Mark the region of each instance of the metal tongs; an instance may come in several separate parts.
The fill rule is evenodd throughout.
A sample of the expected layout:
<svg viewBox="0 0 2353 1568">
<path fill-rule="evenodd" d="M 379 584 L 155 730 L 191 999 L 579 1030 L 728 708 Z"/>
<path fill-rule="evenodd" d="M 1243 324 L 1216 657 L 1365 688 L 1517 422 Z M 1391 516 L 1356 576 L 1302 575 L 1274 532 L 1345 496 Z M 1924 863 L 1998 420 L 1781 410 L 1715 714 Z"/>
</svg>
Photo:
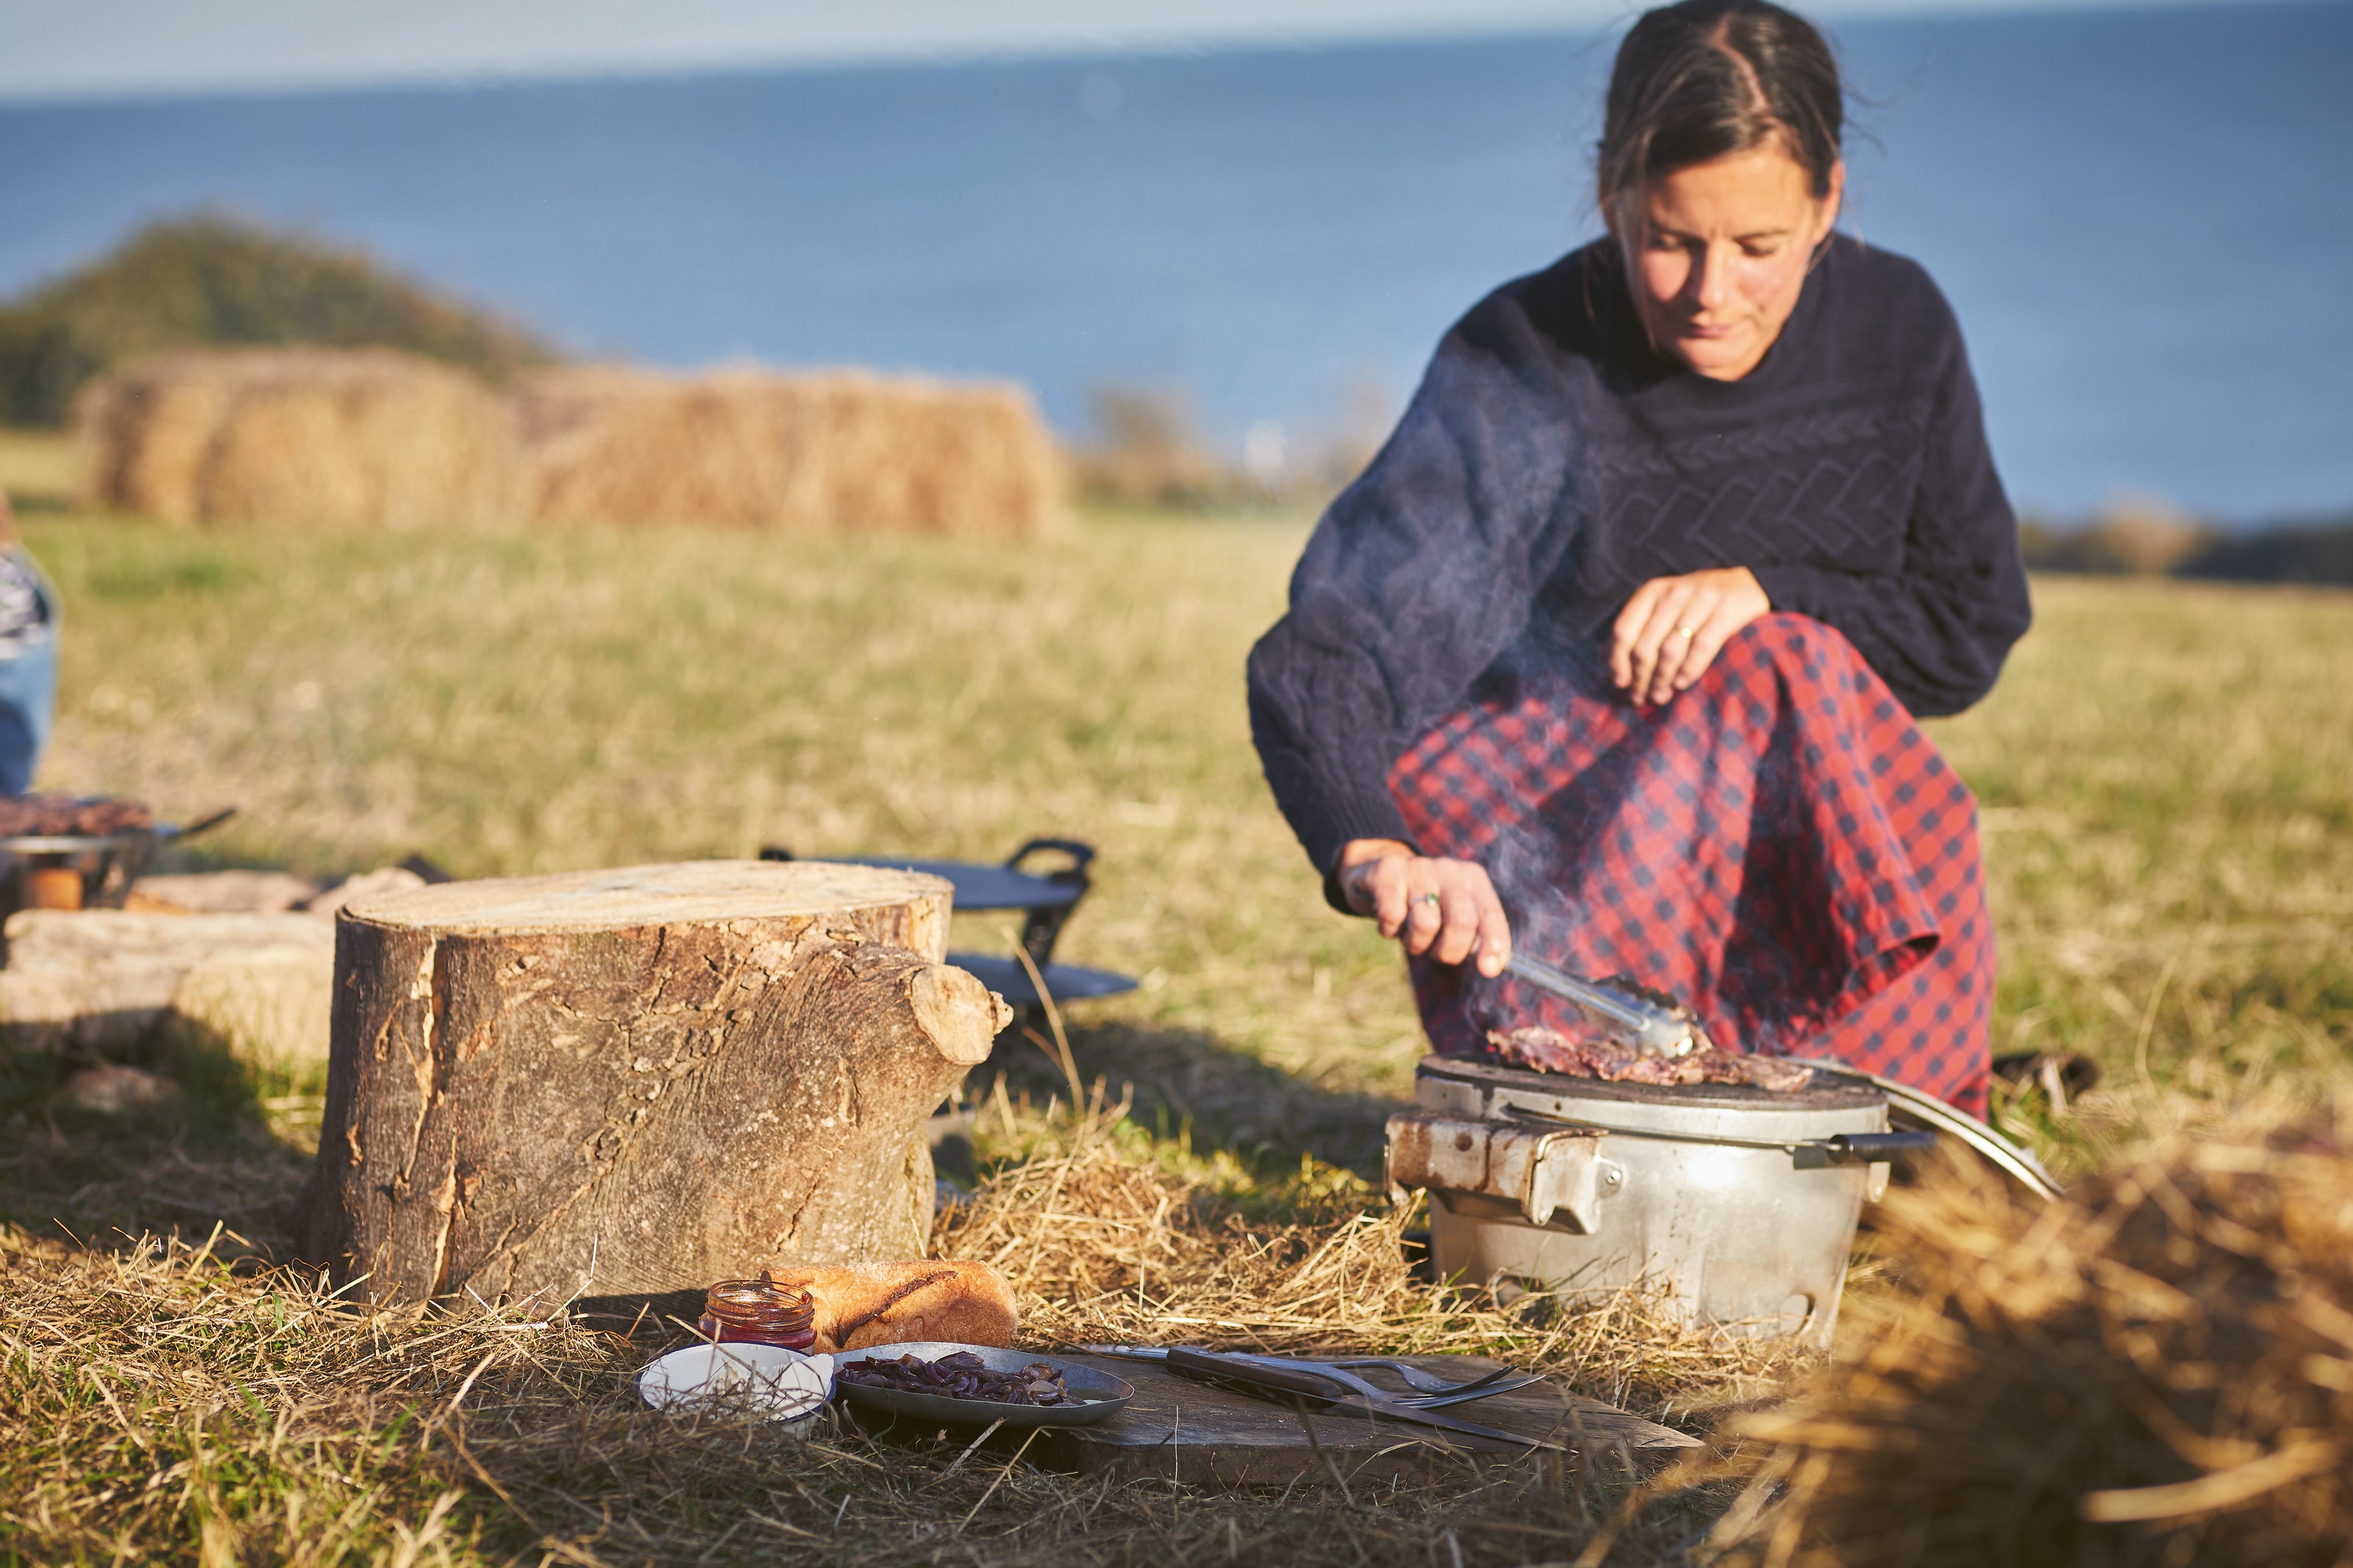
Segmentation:
<svg viewBox="0 0 2353 1568">
<path fill-rule="evenodd" d="M 1642 986 L 1623 975 L 1595 983 L 1578 978 L 1514 950 L 1506 961 L 1505 969 L 1519 979 L 1576 1005 L 1589 1019 L 1645 1056 L 1676 1059 L 1714 1047 L 1694 1012 L 1670 996 Z"/>
</svg>

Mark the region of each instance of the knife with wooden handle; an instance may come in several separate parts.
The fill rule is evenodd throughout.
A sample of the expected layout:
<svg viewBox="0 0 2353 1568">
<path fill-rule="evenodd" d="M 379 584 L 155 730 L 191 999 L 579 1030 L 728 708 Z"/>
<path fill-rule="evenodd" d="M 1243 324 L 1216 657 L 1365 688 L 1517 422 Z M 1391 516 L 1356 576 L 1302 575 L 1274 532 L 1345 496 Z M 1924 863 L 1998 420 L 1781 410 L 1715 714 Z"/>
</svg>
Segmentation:
<svg viewBox="0 0 2353 1568">
<path fill-rule="evenodd" d="M 1334 1392 L 1341 1386 L 1307 1372 L 1287 1370 L 1178 1346 L 1167 1351 L 1165 1364 L 1170 1372 L 1198 1381 L 1220 1384 L 1279 1403 L 1352 1411 L 1530 1448 L 1568 1452 L 1567 1445 L 1551 1438 L 1539 1438 L 1361 1394 Z"/>
</svg>

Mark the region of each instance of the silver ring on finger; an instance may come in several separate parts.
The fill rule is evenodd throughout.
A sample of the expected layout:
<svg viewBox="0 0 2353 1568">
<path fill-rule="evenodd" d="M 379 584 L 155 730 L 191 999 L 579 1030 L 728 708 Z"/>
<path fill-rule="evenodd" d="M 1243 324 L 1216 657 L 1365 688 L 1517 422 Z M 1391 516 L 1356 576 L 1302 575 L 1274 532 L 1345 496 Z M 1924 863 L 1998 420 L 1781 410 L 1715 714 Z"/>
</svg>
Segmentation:
<svg viewBox="0 0 2353 1568">
<path fill-rule="evenodd" d="M 1442 903 L 1441 896 L 1434 890 L 1418 896 L 1410 901 L 1416 905 L 1426 904 L 1435 908 Z"/>
<path fill-rule="evenodd" d="M 1675 636 L 1687 639 L 1694 637 L 1697 628 L 1690 626 L 1682 626 L 1675 628 Z"/>
</svg>

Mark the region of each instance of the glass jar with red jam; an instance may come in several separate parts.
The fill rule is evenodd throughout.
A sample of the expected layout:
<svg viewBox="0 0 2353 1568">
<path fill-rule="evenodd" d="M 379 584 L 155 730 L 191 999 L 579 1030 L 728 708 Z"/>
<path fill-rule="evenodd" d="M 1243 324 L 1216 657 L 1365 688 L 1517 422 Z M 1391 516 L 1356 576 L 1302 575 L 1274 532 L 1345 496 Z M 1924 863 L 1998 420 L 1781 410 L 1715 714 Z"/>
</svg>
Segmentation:
<svg viewBox="0 0 2353 1568">
<path fill-rule="evenodd" d="M 813 1302 L 808 1292 L 764 1279 L 723 1280 L 709 1288 L 699 1331 L 714 1342 L 763 1343 L 802 1352 L 810 1351 L 815 1340 Z"/>
</svg>

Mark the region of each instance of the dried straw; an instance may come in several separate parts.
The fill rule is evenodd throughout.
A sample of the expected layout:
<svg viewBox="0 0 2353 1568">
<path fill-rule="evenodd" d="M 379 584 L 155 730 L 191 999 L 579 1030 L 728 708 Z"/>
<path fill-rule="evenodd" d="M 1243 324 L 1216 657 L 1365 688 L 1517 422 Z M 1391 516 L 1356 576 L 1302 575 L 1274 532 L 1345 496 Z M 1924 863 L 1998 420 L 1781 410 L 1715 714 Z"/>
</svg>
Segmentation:
<svg viewBox="0 0 2353 1568">
<path fill-rule="evenodd" d="M 387 350 L 283 350 L 183 354 L 146 361 L 91 384 L 77 403 L 74 426 L 82 452 L 84 504 L 185 523 L 227 521 L 377 528 L 490 524 L 513 517 L 516 468 L 510 417 L 501 400 L 473 376 L 444 364 Z"/>
<path fill-rule="evenodd" d="M 1784 1568 L 1874 1568 L 1880 1564 L 2340 1564 L 2353 1534 L 2353 1111 L 2245 1110 L 2218 1129 L 2179 1131 L 2084 1185 L 2076 1202 L 2045 1208 L 2017 1196 L 1982 1172 L 1957 1169 L 1888 1205 L 1882 1226 L 1900 1271 L 1895 1290 L 1858 1301 L 1860 1359 L 1829 1368 L 1784 1405 L 1737 1422 L 1752 1491 L 1718 1532 L 1736 1562 Z"/>
<path fill-rule="evenodd" d="M 953 384 L 849 371 L 789 375 L 744 367 L 689 378 L 608 367 L 553 370 L 523 378 L 515 395 L 526 455 L 528 510 L 534 521 L 562 524 L 705 523 L 797 533 L 884 531 L 987 538 L 1035 538 L 1056 531 L 1062 518 L 1063 466 L 1026 393 L 1008 384 Z"/>
</svg>

